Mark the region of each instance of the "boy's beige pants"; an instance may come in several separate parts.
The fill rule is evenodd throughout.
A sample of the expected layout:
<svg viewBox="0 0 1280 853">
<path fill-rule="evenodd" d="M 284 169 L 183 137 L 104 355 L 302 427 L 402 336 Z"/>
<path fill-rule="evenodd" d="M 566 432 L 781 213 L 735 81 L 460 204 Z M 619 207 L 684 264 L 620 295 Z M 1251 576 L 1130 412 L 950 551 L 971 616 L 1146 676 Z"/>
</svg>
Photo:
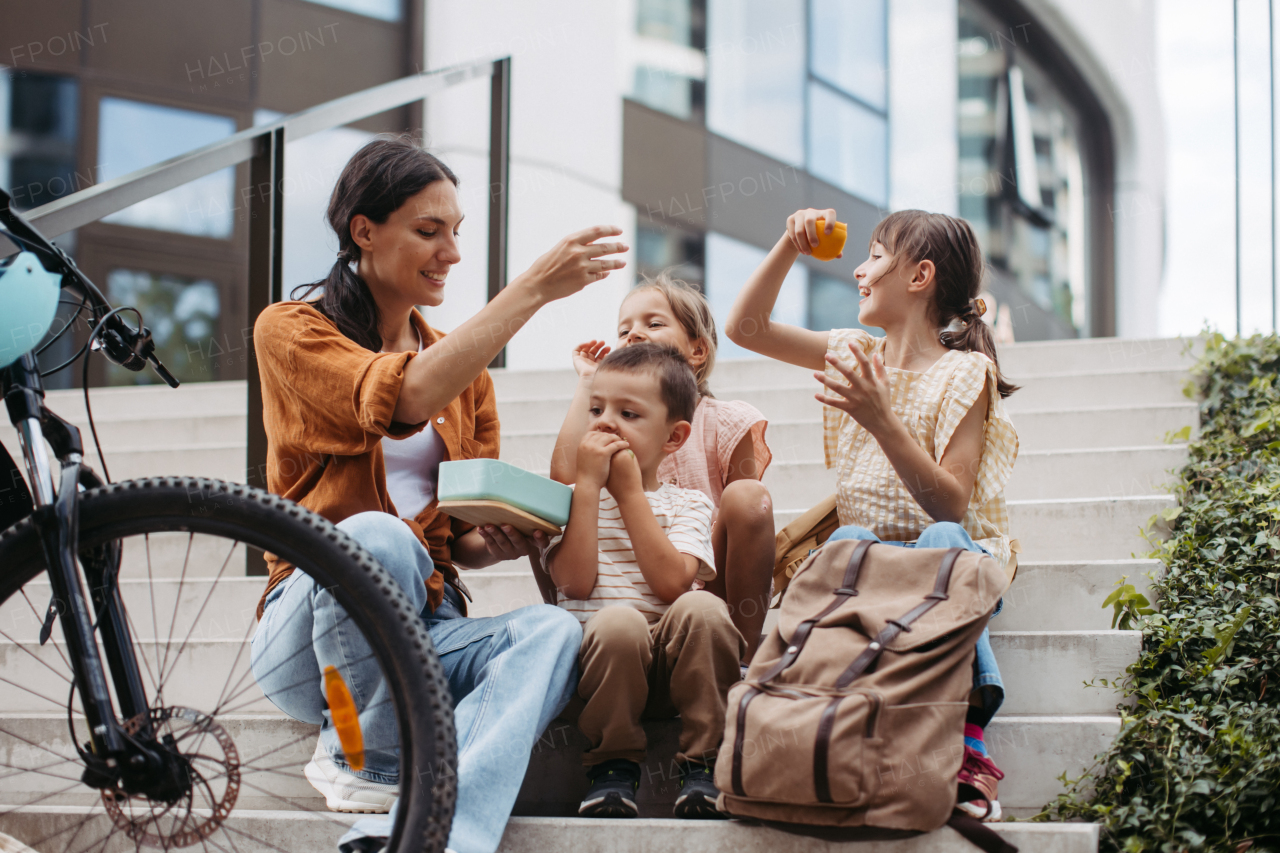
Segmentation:
<svg viewBox="0 0 1280 853">
<path fill-rule="evenodd" d="M 585 624 L 580 656 L 579 696 L 586 702 L 577 723 L 594 747 L 584 754 L 584 764 L 592 766 L 613 758 L 640 762 L 645 761 L 646 737 L 640 718 L 662 719 L 680 714 L 682 725 L 677 761 L 711 762 L 717 751 L 724 731 L 727 691 L 741 678 L 740 661 L 747 647 L 731 620 L 726 603 L 711 593 L 699 590 L 682 594 L 656 623 L 650 626 L 641 612 L 626 606 L 610 606 L 596 613 Z"/>
</svg>

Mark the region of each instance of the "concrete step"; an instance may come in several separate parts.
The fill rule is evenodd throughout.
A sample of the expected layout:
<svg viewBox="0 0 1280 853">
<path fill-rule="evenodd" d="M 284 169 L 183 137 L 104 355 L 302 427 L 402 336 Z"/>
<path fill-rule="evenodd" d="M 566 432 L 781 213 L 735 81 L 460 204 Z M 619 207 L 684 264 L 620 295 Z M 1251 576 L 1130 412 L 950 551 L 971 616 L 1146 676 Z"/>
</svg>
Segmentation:
<svg viewBox="0 0 1280 853">
<path fill-rule="evenodd" d="M 1195 357 L 1183 339 L 1124 340 L 1115 338 L 1040 342 L 999 346 L 998 355 L 1002 372 L 1018 384 L 1040 375 L 1062 373 L 1064 368 L 1081 372 L 1123 370 L 1189 368 Z M 711 381 L 715 393 L 753 386 L 811 382 L 811 370 L 764 358 L 718 360 Z M 569 358 L 566 351 L 566 368 L 559 370 L 492 370 L 492 374 L 499 398 L 537 394 L 571 396 L 578 377 L 568 365 Z"/>
<path fill-rule="evenodd" d="M 1147 446 L 1159 444 L 1166 435 L 1198 422 L 1198 406 L 1193 402 L 1182 403 L 1067 411 L 1023 412 L 1013 418 L 1018 434 L 1021 454 L 1036 451 Z M 822 417 L 819 410 L 808 420 L 771 421 L 765 433 L 776 463 L 820 458 L 822 450 Z M 528 470 L 549 470 L 552 451 L 558 434 L 557 430 L 503 432 L 501 458 Z"/>
<path fill-rule="evenodd" d="M 1141 638 L 1136 631 L 999 631 L 998 619 L 993 623 L 992 644 L 1008 694 L 1003 711 L 1008 714 L 1106 714 L 1114 711 L 1120 697 L 1110 688 L 1083 685 L 1097 679 L 1117 680 L 1139 654 Z M 160 617 L 154 630 L 145 610 L 132 614 L 141 667 L 148 690 L 164 674 L 167 702 L 202 709 L 215 709 L 228 693 L 237 697 L 226 701 L 226 713 L 258 713 L 272 710 L 249 674 L 250 646 L 246 636 L 255 625 L 249 595 L 230 614 L 204 614 L 197 625 L 178 625 L 170 636 L 171 612 Z M 51 641 L 43 647 L 34 639 L 0 640 L 0 670 L 18 689 L 7 689 L 0 698 L 0 713 L 46 713 L 65 705 L 70 673 L 60 630 L 56 630 Z M 26 633 L 38 628 L 38 620 L 28 619 Z"/>
<path fill-rule="evenodd" d="M 1125 559 L 1148 554 L 1152 548 L 1143 535 L 1154 515 L 1177 505 L 1175 498 L 1169 495 L 1126 497 L 1009 501 L 1012 536 L 1020 541 L 1023 549 L 1021 559 L 1031 562 L 1049 561 L 1090 561 Z"/>
<path fill-rule="evenodd" d="M 1106 630 L 1111 628 L 1112 608 L 1102 609 L 1101 604 L 1123 577 L 1139 591 L 1151 598 L 1151 580 L 1162 568 L 1158 561 L 1145 559 L 1020 563 L 1015 581 L 1003 597 L 1005 607 L 992 625 L 1002 631 Z"/>
<path fill-rule="evenodd" d="M 1157 445 L 1140 447 L 1052 451 L 1022 450 L 1005 493 L 1010 500 L 1021 500 L 1145 495 L 1160 491 L 1171 479 L 1171 471 L 1186 463 L 1186 445 Z M 200 476 L 236 482 L 246 482 L 245 447 L 242 443 L 191 445 L 181 448 L 160 447 L 107 451 L 107 463 L 116 481 L 154 476 Z M 793 461 L 776 457 L 763 478 L 777 506 L 812 505 L 835 490 L 836 474 L 812 455 L 821 452 L 821 444 L 801 448 L 783 447 L 782 457 L 805 453 L 809 459 Z M 529 466 L 529 458 L 515 458 L 504 451 L 502 458 L 546 477 L 550 468 Z M 90 465 L 97 467 L 97 454 L 89 454 Z"/>
<path fill-rule="evenodd" d="M 1124 406 L 1144 406 L 1185 402 L 1182 389 L 1187 379 L 1185 370 L 1123 370 L 1083 374 L 1067 373 L 1037 377 L 1005 402 L 1011 414 L 1036 411 L 1064 411 Z M 812 379 L 808 384 L 736 389 L 731 397 L 752 404 L 770 421 L 820 418 L 822 406 L 813 398 L 819 384 Z M 533 396 L 524 390 L 519 396 L 499 396 L 499 416 L 504 423 L 521 425 L 524 430 L 557 431 L 571 400 L 570 396 Z"/>
<path fill-rule="evenodd" d="M 259 809 L 324 808 L 320 794 L 306 781 L 302 771 L 315 749 L 320 727 L 295 721 L 277 713 L 271 714 L 232 714 L 218 716 L 217 721 L 233 739 L 241 762 L 242 796 L 237 806 Z M 39 798 L 43 805 L 88 805 L 101 800 L 99 794 L 84 785 L 67 790 L 69 779 L 79 778 L 81 767 L 64 711 L 60 714 L 0 714 L 0 804 L 17 804 Z M 83 717 L 75 715 L 76 742 L 83 743 L 90 738 Z M 25 773 L 11 772 L 26 769 Z"/>
<path fill-rule="evenodd" d="M 1063 790 L 1057 777 L 1065 772 L 1073 779 L 1093 764 L 1094 756 L 1105 751 L 1119 730 L 1119 716 L 998 716 L 987 729 L 985 739 L 994 761 L 1007 774 L 1000 784 L 999 801 L 1010 814 L 1032 815 Z M 556 719 L 535 746 L 516 808 L 516 814 L 531 816 L 572 816 L 587 787 L 580 754 L 590 745 L 574 726 Z M 637 801 L 642 817 L 667 817 L 679 787 L 673 764 L 680 732 L 680 720 L 646 721 L 647 759 L 642 764 L 642 781 Z"/>
<path fill-rule="evenodd" d="M 1007 776 L 1000 786 L 1000 801 L 1006 809 L 1021 812 L 1037 810 L 1062 790 L 1057 775 L 1078 776 L 1109 743 L 1120 726 L 1118 716 L 1012 716 L 998 716 L 987 729 L 986 741 L 994 760 Z M 254 788 L 246 788 L 245 795 L 255 798 L 249 805 L 259 808 L 317 808 L 320 795 L 302 778 L 302 769 L 314 750 L 318 729 L 277 714 L 219 716 L 218 720 L 235 742 Z M 589 745 L 577 728 L 563 720 L 555 720 L 534 746 L 516 810 L 518 816 L 573 816 L 587 785 L 580 756 Z M 38 715 L 0 714 L 0 767 L 48 767 L 51 774 L 75 777 L 59 760 L 74 758 L 65 716 L 49 713 Z M 638 803 L 645 817 L 667 817 L 679 787 L 672 763 L 679 744 L 679 719 L 645 722 L 648 746 Z M 0 779 L 0 804 L 31 801 L 23 796 L 43 795 L 68 787 L 61 779 L 29 773 Z M 87 792 L 77 789 L 67 792 L 61 805 L 83 804 Z M 271 791 L 259 791 L 270 779 Z M 33 748 L 19 738 L 42 746 Z M 272 795 L 289 800 L 287 806 Z"/>
<path fill-rule="evenodd" d="M 651 818 L 629 820 L 515 817 L 509 821 L 498 853 L 526 853 L 608 851 L 612 853 L 644 853 L 686 849 L 717 853 L 774 853 L 782 849 L 799 853 L 826 853 L 837 849 L 837 843 L 737 821 L 691 821 Z M 264 853 L 283 850 L 329 851 L 335 849 L 337 839 L 357 817 L 325 813 L 235 809 L 222 832 L 212 835 L 210 845 L 230 850 L 229 839 L 238 853 Z M 80 807 L 39 806 L 6 816 L 6 831 L 20 839 L 64 837 L 89 818 L 81 837 L 98 838 L 110 832 L 109 820 L 103 812 Z M 1004 823 L 991 825 L 1000 836 L 1025 853 L 1096 853 L 1100 829 L 1094 824 L 1036 824 Z M 974 846 L 955 831 L 945 827 L 932 833 L 905 839 L 857 842 L 858 853 L 972 853 Z M 104 847 L 92 846 L 101 853 L 128 853 L 136 848 L 119 832 L 116 840 Z"/>
<path fill-rule="evenodd" d="M 1060 340 L 1002 345 L 997 348 L 1001 371 L 1016 382 L 1032 377 L 1062 372 L 1067 369 L 1089 372 L 1123 369 L 1189 369 L 1203 346 L 1202 339 L 1195 338 L 1125 339 L 1117 338 L 1096 338 L 1076 340 Z"/>
<path fill-rule="evenodd" d="M 206 710 L 221 708 L 221 712 L 231 714 L 253 714 L 270 713 L 277 710 L 263 695 L 252 676 L 248 643 L 237 639 L 199 639 L 194 637 L 188 642 L 159 643 L 145 639 L 135 641 L 142 677 L 149 693 L 153 693 L 155 684 L 163 679 L 166 704 Z M 66 648 L 56 628 L 55 637 L 43 646 L 33 642 L 0 641 L 0 675 L 6 687 L 0 693 L 0 713 L 52 713 L 65 708 L 71 684 Z"/>
<path fill-rule="evenodd" d="M 1073 341 L 1052 341 L 1000 346 L 999 355 L 1003 372 L 1018 384 L 1042 377 L 1072 372 L 1083 373 L 1186 370 L 1195 358 L 1182 339 L 1128 340 L 1118 339 L 1093 339 Z M 95 416 L 99 422 L 159 417 L 174 412 L 203 416 L 245 415 L 245 381 L 190 382 L 176 389 L 153 386 L 94 388 L 90 394 Z M 720 361 L 712 379 L 713 390 L 720 394 L 745 388 L 780 387 L 791 384 L 807 388 L 815 384 L 809 370 L 766 358 Z M 571 396 L 578 378 L 568 366 L 564 370 L 532 371 L 498 369 L 491 372 L 499 399 Z M 79 422 L 85 421 L 82 391 L 50 391 L 46 397 L 51 407 L 63 417 Z"/>
</svg>

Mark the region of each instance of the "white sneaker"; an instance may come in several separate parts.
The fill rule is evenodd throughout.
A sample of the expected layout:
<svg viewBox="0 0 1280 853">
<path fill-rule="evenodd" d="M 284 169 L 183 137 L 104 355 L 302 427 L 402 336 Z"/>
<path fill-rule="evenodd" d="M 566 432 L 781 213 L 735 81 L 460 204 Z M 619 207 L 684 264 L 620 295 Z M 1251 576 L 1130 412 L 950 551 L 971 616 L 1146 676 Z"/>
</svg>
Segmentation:
<svg viewBox="0 0 1280 853">
<path fill-rule="evenodd" d="M 399 785 L 382 784 L 363 779 L 337 766 L 318 742 L 313 758 L 304 769 L 304 775 L 313 787 L 325 796 L 327 806 L 331 811 L 354 813 L 387 813 L 399 795 Z"/>
</svg>

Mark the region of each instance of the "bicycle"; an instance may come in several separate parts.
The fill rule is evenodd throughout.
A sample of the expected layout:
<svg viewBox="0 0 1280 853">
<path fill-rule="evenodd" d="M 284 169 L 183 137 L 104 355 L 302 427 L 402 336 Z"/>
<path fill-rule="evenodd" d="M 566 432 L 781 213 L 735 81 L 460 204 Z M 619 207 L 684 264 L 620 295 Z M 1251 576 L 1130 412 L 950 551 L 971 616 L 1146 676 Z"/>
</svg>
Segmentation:
<svg viewBox="0 0 1280 853">
<path fill-rule="evenodd" d="M 329 813 L 301 773 L 318 729 L 283 717 L 256 686 L 247 653 L 263 578 L 227 574 L 251 546 L 288 560 L 334 594 L 348 618 L 325 631 L 355 624 L 381 668 L 399 724 L 397 744 L 363 744 L 365 749 L 399 748 L 399 800 L 386 851 L 444 850 L 456 792 L 454 732 L 447 683 L 425 627 L 396 583 L 366 551 L 327 520 L 279 496 L 245 485 L 201 478 L 156 478 L 110 483 L 84 381 L 86 410 L 106 481 L 86 464 L 79 429 L 47 408 L 34 344 L 50 330 L 49 297 L 88 315 L 93 330 L 77 354 L 48 375 L 96 352 L 134 372 L 149 366 L 172 388 L 179 384 L 155 355 L 152 337 L 135 308 L 114 308 L 71 259 L 12 209 L 9 196 L 0 190 L 0 234 L 22 249 L 0 267 L 0 317 L 35 316 L 20 356 L 0 369 L 0 388 L 21 444 L 29 491 L 8 452 L 0 445 L 0 484 L 16 483 L 19 497 L 0 513 L 0 708 L 0 828 L 41 853 L 107 853 L 119 849 L 201 847 L 226 852 L 311 849 L 323 840 L 334 844 L 356 817 Z M 353 769 L 360 765 L 347 740 L 355 729 L 333 709 L 333 719 Z M 305 819 L 283 820 L 283 811 L 311 811 Z M 46 441 L 59 463 L 55 473 L 43 448 Z M 136 317 L 136 328 L 121 317 L 127 311 Z"/>
</svg>

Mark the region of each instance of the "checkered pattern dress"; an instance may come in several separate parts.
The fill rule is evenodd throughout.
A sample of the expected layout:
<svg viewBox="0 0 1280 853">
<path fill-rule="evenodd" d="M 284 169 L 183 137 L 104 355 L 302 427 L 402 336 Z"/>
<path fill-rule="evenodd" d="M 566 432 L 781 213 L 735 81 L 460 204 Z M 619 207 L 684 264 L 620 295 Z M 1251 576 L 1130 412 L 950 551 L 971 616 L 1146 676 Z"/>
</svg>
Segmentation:
<svg viewBox="0 0 1280 853">
<path fill-rule="evenodd" d="M 996 390 L 996 367 L 983 353 L 948 351 L 923 374 L 886 367 L 893 410 L 928 454 L 939 463 L 952 435 L 985 386 L 989 391 L 984 446 L 968 509 L 961 523 L 976 543 L 984 547 L 1006 566 L 1010 557 L 1009 517 L 1003 491 L 1013 469 L 1019 446 L 1016 431 Z M 878 442 L 845 412 L 825 406 L 823 417 L 826 467 L 838 469 L 837 504 L 840 525 L 855 525 L 868 529 L 885 541 L 913 541 L 934 521 L 914 499 L 879 446 Z M 845 364 L 855 363 L 847 345 L 852 344 L 869 356 L 883 352 L 885 341 L 860 330 L 831 330 L 827 349 Z M 844 377 L 829 363 L 825 372 L 834 379 L 844 383 Z"/>
</svg>

